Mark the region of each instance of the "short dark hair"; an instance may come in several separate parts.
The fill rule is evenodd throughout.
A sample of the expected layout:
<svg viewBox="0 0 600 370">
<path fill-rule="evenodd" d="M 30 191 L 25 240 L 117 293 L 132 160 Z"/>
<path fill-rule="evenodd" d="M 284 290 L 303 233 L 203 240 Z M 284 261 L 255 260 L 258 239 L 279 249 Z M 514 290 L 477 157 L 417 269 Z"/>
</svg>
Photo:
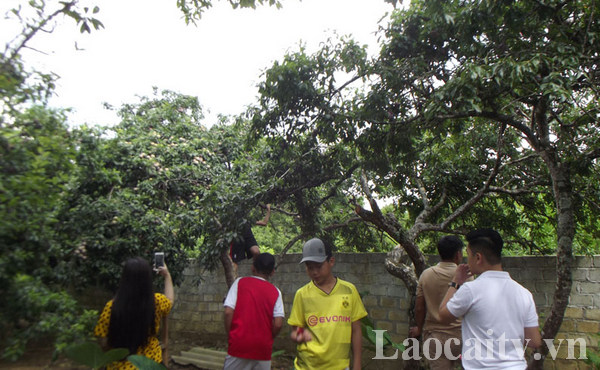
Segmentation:
<svg viewBox="0 0 600 370">
<path fill-rule="evenodd" d="M 274 256 L 269 253 L 261 253 L 253 260 L 253 265 L 257 272 L 262 274 L 269 275 L 274 271 L 275 265 L 275 261 Z"/>
<path fill-rule="evenodd" d="M 493 265 L 501 263 L 501 257 L 503 245 L 503 239 L 497 231 L 487 228 L 489 229 L 480 229 L 469 232 L 466 237 L 472 252 L 479 252 L 486 258 L 487 262 Z"/>
<path fill-rule="evenodd" d="M 443 237 L 438 241 L 437 245 L 437 249 L 440 256 L 442 260 L 448 260 L 452 259 L 457 252 L 462 250 L 464 246 L 463 242 L 458 236 L 452 235 L 448 235 Z"/>
</svg>

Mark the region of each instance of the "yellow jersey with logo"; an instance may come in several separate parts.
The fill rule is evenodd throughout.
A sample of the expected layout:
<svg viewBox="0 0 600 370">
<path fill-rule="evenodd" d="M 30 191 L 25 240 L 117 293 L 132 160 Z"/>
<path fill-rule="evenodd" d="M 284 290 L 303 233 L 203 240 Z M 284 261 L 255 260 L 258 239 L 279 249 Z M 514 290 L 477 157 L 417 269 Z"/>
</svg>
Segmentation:
<svg viewBox="0 0 600 370">
<path fill-rule="evenodd" d="M 312 337 L 311 341 L 297 345 L 297 356 L 294 363 L 296 369 L 341 370 L 349 367 L 351 344 L 351 327 L 352 323 L 368 315 L 359 294 L 353 284 L 337 278 L 336 284 L 329 294 L 325 293 L 311 281 L 296 292 L 288 323 L 291 326 L 301 327 L 311 332 Z"/>
</svg>

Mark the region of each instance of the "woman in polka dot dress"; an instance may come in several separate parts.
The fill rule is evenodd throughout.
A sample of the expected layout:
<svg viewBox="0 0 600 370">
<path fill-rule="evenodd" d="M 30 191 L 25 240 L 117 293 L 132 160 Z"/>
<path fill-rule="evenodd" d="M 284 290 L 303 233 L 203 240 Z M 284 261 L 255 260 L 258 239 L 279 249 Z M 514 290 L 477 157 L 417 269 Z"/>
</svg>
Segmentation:
<svg viewBox="0 0 600 370">
<path fill-rule="evenodd" d="M 117 348 L 128 348 L 131 354 L 143 355 L 159 363 L 162 363 L 162 351 L 157 336 L 161 320 L 166 318 L 172 307 L 174 299 L 174 293 L 172 280 L 166 265 L 158 268 L 158 273 L 165 278 L 165 287 L 164 294 L 153 293 L 152 282 L 153 271 L 148 262 L 143 258 L 137 257 L 126 261 L 123 269 L 119 286 L 114 298 L 105 305 L 94 331 L 95 336 L 99 337 L 104 349 Z M 127 361 L 112 362 L 106 369 L 137 369 L 134 365 Z"/>
</svg>

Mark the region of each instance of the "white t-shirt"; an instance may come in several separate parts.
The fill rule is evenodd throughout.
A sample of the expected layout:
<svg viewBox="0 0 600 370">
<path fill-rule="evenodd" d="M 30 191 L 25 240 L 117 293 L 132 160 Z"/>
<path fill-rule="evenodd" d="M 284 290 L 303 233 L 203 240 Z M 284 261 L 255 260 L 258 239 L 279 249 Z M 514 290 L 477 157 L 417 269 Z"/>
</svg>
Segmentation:
<svg viewBox="0 0 600 370">
<path fill-rule="evenodd" d="M 229 307 L 235 309 L 237 301 L 238 282 L 242 278 L 237 278 L 232 285 L 229 290 L 224 303 L 224 307 Z M 276 288 L 279 294 L 274 307 L 273 313 L 273 317 L 285 317 L 284 310 L 284 306 L 282 300 L 282 295 L 280 289 Z M 262 280 L 266 280 L 261 277 L 257 276 L 251 276 L 251 277 Z"/>
<path fill-rule="evenodd" d="M 539 326 L 534 300 L 530 292 L 512 279 L 508 273 L 503 271 L 485 271 L 473 281 L 464 283 L 447 304 L 447 308 L 451 314 L 457 317 L 463 317 L 462 324 L 462 364 L 465 369 L 526 369 L 527 365 L 524 355 L 525 344 L 524 333 L 524 328 Z"/>
</svg>

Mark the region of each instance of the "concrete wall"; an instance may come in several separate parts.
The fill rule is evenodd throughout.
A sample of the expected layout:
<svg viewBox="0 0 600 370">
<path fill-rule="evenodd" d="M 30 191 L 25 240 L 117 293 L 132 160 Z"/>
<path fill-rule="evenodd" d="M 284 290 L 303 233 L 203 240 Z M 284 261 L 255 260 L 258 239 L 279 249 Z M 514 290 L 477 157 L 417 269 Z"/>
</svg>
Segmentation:
<svg viewBox="0 0 600 370">
<path fill-rule="evenodd" d="M 359 292 L 367 293 L 363 298 L 366 309 L 378 328 L 387 330 L 394 341 L 401 342 L 406 338 L 409 323 L 407 311 L 410 301 L 407 291 L 401 281 L 387 273 L 384 267 L 385 253 L 365 254 L 337 254 L 334 274 L 355 284 Z M 184 282 L 176 291 L 176 302 L 171 315 L 170 324 L 173 335 L 200 335 L 215 338 L 224 338 L 222 305 L 227 289 L 222 271 L 206 272 L 196 265 L 186 268 Z M 584 338 L 588 347 L 598 348 L 598 337 L 594 335 L 600 332 L 600 256 L 587 257 L 576 257 L 573 274 L 573 286 L 568 309 L 557 339 Z M 555 265 L 556 259 L 552 257 L 504 257 L 502 263 L 511 276 L 532 292 L 542 321 L 548 314 L 552 302 L 556 276 Z M 304 267 L 298 264 L 300 255 L 286 255 L 271 281 L 282 290 L 286 313 L 290 312 L 295 291 L 308 281 Z M 557 361 L 547 359 L 544 366 L 548 369 L 583 369 L 592 368 L 580 361 L 567 360 L 567 348 L 564 342 L 558 352 Z M 366 358 L 365 363 L 371 362 L 369 368 L 399 368 L 399 362 L 390 360 L 370 361 Z M 285 326 L 275 344 L 276 348 L 294 349 L 287 337 L 289 329 Z M 250 261 L 240 263 L 240 276 L 250 275 Z M 438 259 L 434 256 L 429 256 L 429 264 L 435 264 Z M 576 346 L 575 357 L 579 357 L 579 350 Z"/>
</svg>

